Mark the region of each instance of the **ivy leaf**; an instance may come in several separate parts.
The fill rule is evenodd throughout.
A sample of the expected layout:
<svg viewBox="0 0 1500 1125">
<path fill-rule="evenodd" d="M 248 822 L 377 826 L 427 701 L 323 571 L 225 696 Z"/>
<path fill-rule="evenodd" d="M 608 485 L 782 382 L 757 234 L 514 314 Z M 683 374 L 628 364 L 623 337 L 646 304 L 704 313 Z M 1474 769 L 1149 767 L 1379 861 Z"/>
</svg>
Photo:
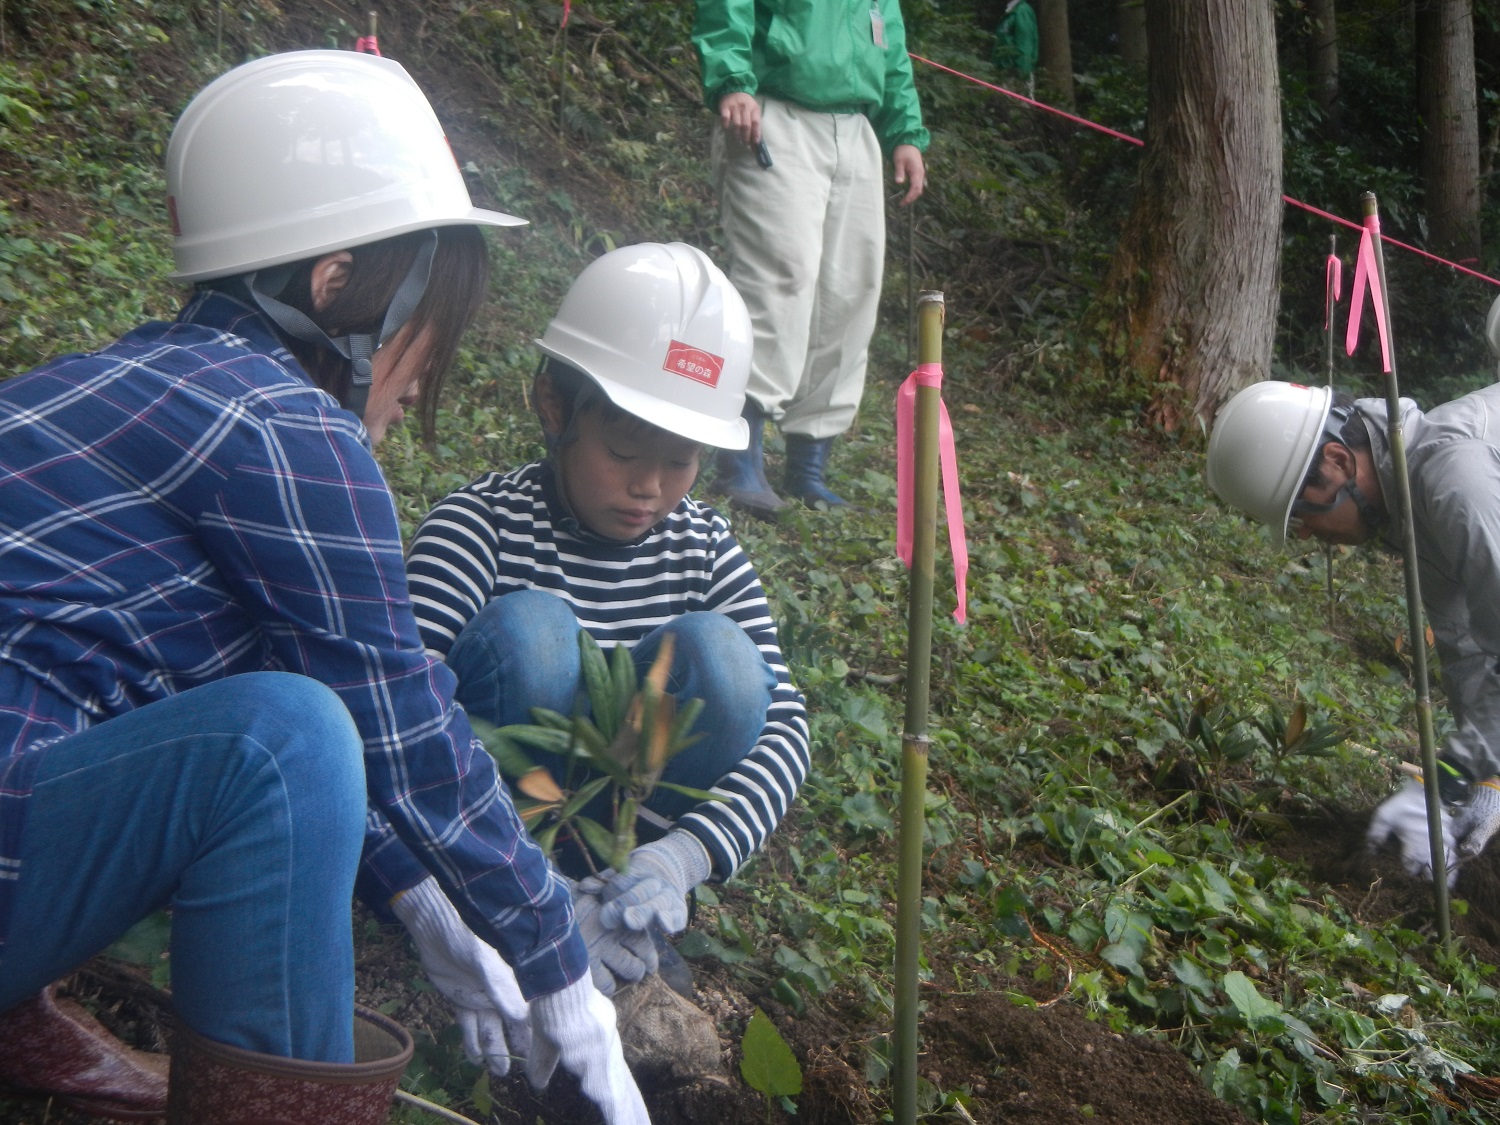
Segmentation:
<svg viewBox="0 0 1500 1125">
<path fill-rule="evenodd" d="M 1280 1017 L 1283 1013 L 1280 1005 L 1262 995 L 1251 980 L 1242 971 L 1236 970 L 1228 973 L 1223 977 L 1222 986 L 1226 994 L 1248 1024 L 1252 1025 L 1265 1018 Z"/>
<path fill-rule="evenodd" d="M 1144 971 L 1136 951 L 1125 943 L 1117 942 L 1106 946 L 1100 952 L 1101 958 L 1130 975 L 1136 977 L 1144 976 Z"/>
<path fill-rule="evenodd" d="M 841 707 L 843 717 L 877 738 L 883 738 L 889 730 L 883 709 L 877 700 L 868 696 L 856 695 L 845 700 Z"/>
<path fill-rule="evenodd" d="M 1179 982 L 1196 993 L 1206 997 L 1211 995 L 1213 990 L 1212 980 L 1204 970 L 1187 956 L 1180 956 L 1171 963 L 1172 972 Z"/>
<path fill-rule="evenodd" d="M 799 1094 L 802 1089 L 802 1071 L 791 1049 L 769 1018 L 758 1006 L 748 1024 L 742 1043 L 741 1074 L 747 1084 L 768 1097 L 782 1097 Z"/>
</svg>

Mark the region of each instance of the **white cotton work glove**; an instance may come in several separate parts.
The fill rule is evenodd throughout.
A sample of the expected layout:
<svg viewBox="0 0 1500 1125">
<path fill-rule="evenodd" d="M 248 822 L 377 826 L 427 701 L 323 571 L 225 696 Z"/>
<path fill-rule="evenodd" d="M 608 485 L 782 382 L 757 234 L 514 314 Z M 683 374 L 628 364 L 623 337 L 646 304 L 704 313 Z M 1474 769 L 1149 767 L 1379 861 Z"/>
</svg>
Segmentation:
<svg viewBox="0 0 1500 1125">
<path fill-rule="evenodd" d="M 601 922 L 602 903 L 599 895 L 607 884 L 600 876 L 591 876 L 578 883 L 568 882 L 572 891 L 576 923 L 589 953 L 591 975 L 595 986 L 605 997 L 613 997 L 619 981 L 634 982 L 657 970 L 658 956 L 650 933 L 618 929 L 606 929 Z"/>
<path fill-rule="evenodd" d="M 1470 859 L 1480 854 L 1500 827 L 1500 778 L 1491 778 L 1473 786 L 1467 803 L 1453 811 L 1453 832 L 1458 842 L 1458 853 L 1460 860 Z"/>
<path fill-rule="evenodd" d="M 1431 876 L 1431 850 L 1429 842 L 1425 792 L 1420 779 L 1407 778 L 1395 794 L 1379 805 L 1372 816 L 1367 833 L 1367 843 L 1371 851 L 1377 851 L 1394 835 L 1399 842 L 1402 862 L 1406 871 L 1414 877 Z M 1454 853 L 1455 821 L 1444 809 L 1442 815 L 1442 831 L 1448 885 L 1452 885 L 1457 875 L 1457 858 Z M 1500 793 L 1485 790 L 1495 797 L 1500 806 Z"/>
<path fill-rule="evenodd" d="M 624 1060 L 613 1003 L 596 989 L 588 976 L 558 991 L 536 997 L 531 1003 L 533 1042 L 526 1066 L 527 1079 L 535 1090 L 544 1089 L 559 1062 L 579 1079 L 584 1094 L 599 1107 L 607 1125 L 649 1125 L 649 1117 L 639 1089 Z"/>
<path fill-rule="evenodd" d="M 686 927 L 688 919 L 687 895 L 712 873 L 712 862 L 703 844 L 687 830 L 673 829 L 660 839 L 638 847 L 630 853 L 625 873 L 606 873 L 604 889 L 599 893 L 603 904 L 599 921 L 606 931 L 627 930 L 645 932 L 654 924 L 666 933 L 678 933 Z"/>
<path fill-rule="evenodd" d="M 505 1077 L 511 1069 L 512 1056 L 525 1057 L 531 1052 L 532 1034 L 528 1007 L 512 970 L 495 949 L 469 930 L 435 879 L 430 876 L 392 901 L 391 908 L 412 936 L 421 964 L 430 982 L 453 1007 L 462 1033 L 465 1054 L 473 1064 L 484 1065 L 496 1077 Z"/>
</svg>

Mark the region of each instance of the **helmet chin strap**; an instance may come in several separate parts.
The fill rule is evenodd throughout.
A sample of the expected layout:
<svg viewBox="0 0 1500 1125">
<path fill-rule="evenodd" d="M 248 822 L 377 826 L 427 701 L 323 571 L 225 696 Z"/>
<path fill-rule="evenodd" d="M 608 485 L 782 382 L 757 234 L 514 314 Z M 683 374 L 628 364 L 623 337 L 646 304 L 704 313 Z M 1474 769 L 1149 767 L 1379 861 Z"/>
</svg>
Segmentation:
<svg viewBox="0 0 1500 1125">
<path fill-rule="evenodd" d="M 1355 478 L 1351 477 L 1340 486 L 1330 502 L 1322 503 L 1298 499 L 1292 510 L 1293 516 L 1308 514 L 1323 514 L 1335 510 L 1347 499 L 1355 504 L 1361 518 L 1372 535 L 1378 534 L 1387 522 L 1387 514 L 1370 500 L 1357 485 Z"/>
<path fill-rule="evenodd" d="M 295 270 L 295 262 L 252 273 L 245 277 L 245 288 L 258 307 L 280 328 L 295 338 L 334 352 L 349 362 L 352 374 L 350 385 L 340 404 L 363 419 L 373 380 L 373 356 L 411 317 L 425 292 L 438 239 L 436 230 L 431 230 L 387 308 L 378 336 L 368 333 L 353 333 L 333 339 L 301 311 L 277 299 Z"/>
</svg>

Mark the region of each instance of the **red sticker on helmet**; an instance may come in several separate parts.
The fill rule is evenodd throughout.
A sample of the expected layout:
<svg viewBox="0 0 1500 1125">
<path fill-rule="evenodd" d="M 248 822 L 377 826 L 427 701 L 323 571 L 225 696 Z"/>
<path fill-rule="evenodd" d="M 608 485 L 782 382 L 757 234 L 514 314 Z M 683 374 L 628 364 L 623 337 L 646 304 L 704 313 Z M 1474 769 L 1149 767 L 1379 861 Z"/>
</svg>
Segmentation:
<svg viewBox="0 0 1500 1125">
<path fill-rule="evenodd" d="M 716 386 L 722 372 L 723 358 L 674 340 L 670 344 L 663 370 L 680 375 L 711 387 Z"/>
</svg>

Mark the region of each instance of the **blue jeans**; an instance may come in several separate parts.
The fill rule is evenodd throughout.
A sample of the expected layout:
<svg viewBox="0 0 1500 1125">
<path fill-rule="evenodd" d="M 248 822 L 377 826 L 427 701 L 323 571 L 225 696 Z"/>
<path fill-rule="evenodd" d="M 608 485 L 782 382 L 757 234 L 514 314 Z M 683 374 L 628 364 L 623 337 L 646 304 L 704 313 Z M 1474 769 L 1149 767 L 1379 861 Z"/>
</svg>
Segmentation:
<svg viewBox="0 0 1500 1125">
<path fill-rule="evenodd" d="M 582 686 L 578 640 L 579 624 L 570 607 L 557 596 L 540 591 L 515 591 L 490 602 L 461 632 L 446 660 L 459 681 L 456 697 L 466 710 L 497 725 L 533 723 L 531 709 L 540 706 L 568 715 L 574 712 Z M 776 679 L 752 640 L 733 620 L 719 613 L 700 611 L 680 615 L 647 634 L 631 651 L 639 673 L 650 667 L 666 634 L 675 636 L 675 649 L 668 690 L 680 699 L 701 698 L 705 705 L 693 729 L 704 736 L 671 759 L 662 773 L 662 781 L 708 790 L 750 752 L 762 732 Z M 687 813 L 698 802 L 683 794 L 659 786 L 644 806 L 669 822 Z M 526 754 L 566 785 L 566 759 L 526 747 Z M 584 811 L 597 819 L 606 802 L 601 798 Z M 644 828 L 642 839 L 661 834 Z M 574 789 L 582 784 L 575 775 Z"/>
<path fill-rule="evenodd" d="M 0 953 L 0 1011 L 73 970 L 150 912 L 171 906 L 173 1005 L 187 1025 L 210 1039 L 248 1050 L 315 1061 L 352 1062 L 353 965 L 351 895 L 363 839 L 366 798 L 361 739 L 335 693 L 313 680 L 285 673 L 266 672 L 230 677 L 127 713 L 43 748 L 22 836 L 20 878 L 6 946 Z"/>
</svg>

